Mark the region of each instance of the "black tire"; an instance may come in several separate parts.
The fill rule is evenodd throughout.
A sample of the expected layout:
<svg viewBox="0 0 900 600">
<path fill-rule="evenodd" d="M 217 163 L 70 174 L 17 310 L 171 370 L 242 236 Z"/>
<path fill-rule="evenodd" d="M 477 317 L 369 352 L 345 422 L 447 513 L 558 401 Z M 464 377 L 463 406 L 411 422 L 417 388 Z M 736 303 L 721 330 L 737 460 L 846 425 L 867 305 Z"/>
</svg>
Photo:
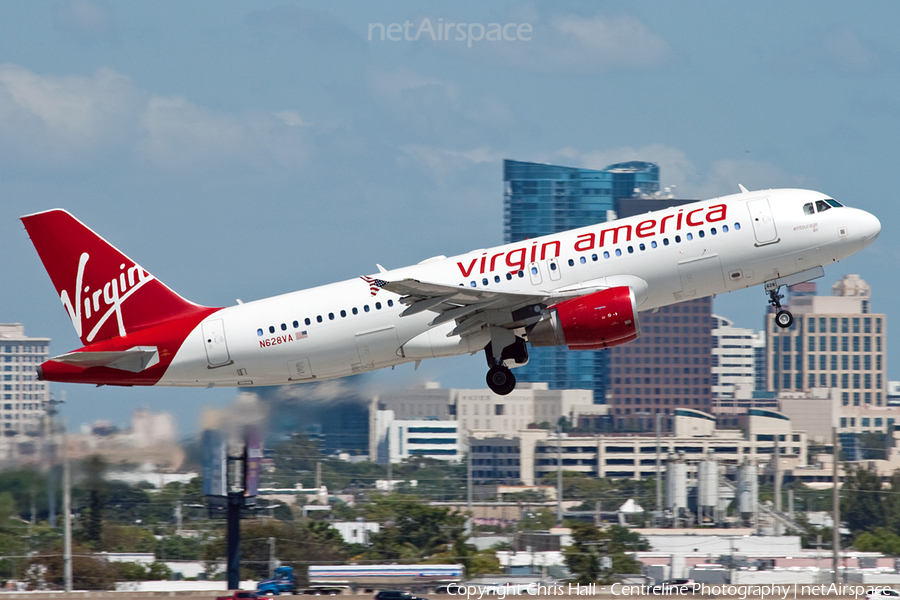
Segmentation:
<svg viewBox="0 0 900 600">
<path fill-rule="evenodd" d="M 781 328 L 788 328 L 792 325 L 794 320 L 793 315 L 789 311 L 785 310 L 781 310 L 776 313 L 775 320 L 776 324 Z"/>
<path fill-rule="evenodd" d="M 516 383 L 515 377 L 512 373 L 509 368 L 499 365 L 491 368 L 487 373 L 486 380 L 488 386 L 496 395 L 507 395 L 515 389 Z"/>
</svg>

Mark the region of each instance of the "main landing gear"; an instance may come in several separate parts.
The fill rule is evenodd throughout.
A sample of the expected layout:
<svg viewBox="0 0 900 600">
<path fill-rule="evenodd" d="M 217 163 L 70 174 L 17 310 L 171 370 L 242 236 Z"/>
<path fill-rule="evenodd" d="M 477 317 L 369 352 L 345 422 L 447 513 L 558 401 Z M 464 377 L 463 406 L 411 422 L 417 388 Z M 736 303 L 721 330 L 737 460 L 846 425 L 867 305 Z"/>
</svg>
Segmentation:
<svg viewBox="0 0 900 600">
<path fill-rule="evenodd" d="M 782 308 L 780 300 L 784 298 L 784 295 L 779 293 L 780 287 L 773 287 L 767 290 L 769 297 L 769 303 L 776 309 L 775 322 L 778 327 L 783 328 L 789 328 L 793 323 L 794 319 L 792 314 L 787 310 Z"/>
<path fill-rule="evenodd" d="M 486 377 L 486 381 L 489 388 L 495 393 L 499 395 L 507 395 L 515 389 L 516 383 L 515 377 L 509 368 L 504 365 L 495 365 L 490 368 Z"/>
<path fill-rule="evenodd" d="M 517 365 L 524 365 L 528 360 L 527 346 L 523 339 L 504 329 L 492 328 L 492 340 L 485 348 L 485 355 L 489 368 L 486 378 L 487 386 L 497 395 L 508 395 L 516 388 L 516 378 L 504 361 L 510 361 Z M 496 353 L 495 348 L 502 349 Z"/>
</svg>

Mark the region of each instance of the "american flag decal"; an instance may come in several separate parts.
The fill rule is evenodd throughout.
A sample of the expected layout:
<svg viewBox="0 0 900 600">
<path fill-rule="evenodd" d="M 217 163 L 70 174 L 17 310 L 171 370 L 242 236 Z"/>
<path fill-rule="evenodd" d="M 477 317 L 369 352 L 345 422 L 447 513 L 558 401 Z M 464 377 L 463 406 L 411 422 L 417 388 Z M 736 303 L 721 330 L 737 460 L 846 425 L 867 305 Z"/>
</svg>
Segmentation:
<svg viewBox="0 0 900 600">
<path fill-rule="evenodd" d="M 360 278 L 370 285 L 369 286 L 371 296 L 375 296 L 382 286 L 386 285 L 386 281 L 365 276 L 361 276 Z"/>
</svg>

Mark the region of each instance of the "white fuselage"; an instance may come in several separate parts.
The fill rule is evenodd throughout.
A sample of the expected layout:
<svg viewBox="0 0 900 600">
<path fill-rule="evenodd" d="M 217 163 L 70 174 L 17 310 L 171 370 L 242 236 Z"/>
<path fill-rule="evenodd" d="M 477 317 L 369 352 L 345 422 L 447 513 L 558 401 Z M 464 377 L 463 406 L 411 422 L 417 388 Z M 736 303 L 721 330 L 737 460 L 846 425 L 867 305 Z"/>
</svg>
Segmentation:
<svg viewBox="0 0 900 600">
<path fill-rule="evenodd" d="M 843 207 L 807 214 L 802 207 L 827 197 L 819 193 L 801 190 L 767 190 L 724 197 L 452 257 L 440 257 L 412 266 L 372 275 L 389 282 L 409 278 L 427 282 L 506 292 L 532 293 L 629 285 L 634 290 L 640 311 L 770 282 L 835 262 L 862 250 L 873 238 L 873 216 L 861 210 Z M 429 327 L 436 314 L 430 311 L 399 317 L 404 308 L 399 296 L 358 278 L 229 307 L 213 313 L 189 334 L 158 386 L 259 386 L 328 379 L 433 357 L 470 353 L 482 350 L 490 336 L 446 337 L 454 322 Z"/>
</svg>

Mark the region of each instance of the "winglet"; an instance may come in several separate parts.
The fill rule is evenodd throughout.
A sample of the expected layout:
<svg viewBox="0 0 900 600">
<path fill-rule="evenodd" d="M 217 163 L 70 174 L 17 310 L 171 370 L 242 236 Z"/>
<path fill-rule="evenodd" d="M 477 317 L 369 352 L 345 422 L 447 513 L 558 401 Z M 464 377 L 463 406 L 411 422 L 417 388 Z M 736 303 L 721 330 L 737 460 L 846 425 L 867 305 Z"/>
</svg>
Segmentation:
<svg viewBox="0 0 900 600">
<path fill-rule="evenodd" d="M 387 272 L 387 268 L 386 270 L 382 265 L 376 263 L 376 266 L 381 274 Z"/>
<path fill-rule="evenodd" d="M 742 193 L 749 193 L 749 192 L 742 184 L 738 184 L 739 188 L 740 189 Z"/>
</svg>

